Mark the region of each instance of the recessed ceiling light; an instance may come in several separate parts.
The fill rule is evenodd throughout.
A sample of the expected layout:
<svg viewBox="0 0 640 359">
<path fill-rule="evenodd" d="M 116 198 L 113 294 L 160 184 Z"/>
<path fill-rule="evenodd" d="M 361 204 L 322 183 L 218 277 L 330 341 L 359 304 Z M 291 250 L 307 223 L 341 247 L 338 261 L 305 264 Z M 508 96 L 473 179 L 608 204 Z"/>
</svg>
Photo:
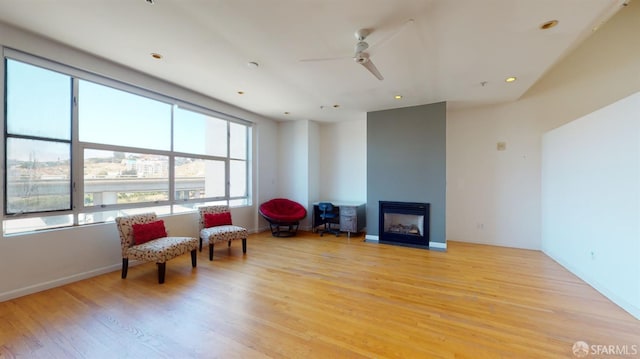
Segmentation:
<svg viewBox="0 0 640 359">
<path fill-rule="evenodd" d="M 161 54 L 157 53 L 151 53 L 151 56 L 155 59 L 161 59 L 164 57 Z"/>
<path fill-rule="evenodd" d="M 394 99 L 399 100 L 403 98 L 403 96 L 401 95 L 396 95 L 395 94 Z"/>
<path fill-rule="evenodd" d="M 515 82 L 517 78 L 515 77 L 509 77 L 505 79 L 505 82 L 509 83 L 514 82 Z"/>
<path fill-rule="evenodd" d="M 338 108 L 341 106 L 339 104 L 335 104 L 334 103 L 333 108 Z"/>
<path fill-rule="evenodd" d="M 550 20 L 540 25 L 540 29 L 542 30 L 546 30 L 550 29 L 554 27 L 559 23 L 558 20 Z"/>
<path fill-rule="evenodd" d="M 237 94 L 242 95 L 244 94 L 244 91 L 237 91 Z"/>
</svg>

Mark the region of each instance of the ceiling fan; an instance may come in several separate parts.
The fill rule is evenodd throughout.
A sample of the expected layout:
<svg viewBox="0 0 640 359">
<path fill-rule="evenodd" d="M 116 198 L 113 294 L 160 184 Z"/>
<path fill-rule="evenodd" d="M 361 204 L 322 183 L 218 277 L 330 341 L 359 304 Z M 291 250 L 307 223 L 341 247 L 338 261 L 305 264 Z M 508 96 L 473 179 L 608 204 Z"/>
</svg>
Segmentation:
<svg viewBox="0 0 640 359">
<path fill-rule="evenodd" d="M 385 79 L 371 60 L 370 55 L 367 51 L 379 46 L 395 37 L 397 35 L 409 25 L 413 23 L 415 19 L 408 19 L 405 23 L 392 33 L 375 44 L 371 46 L 364 40 L 373 32 L 373 30 L 364 28 L 356 31 L 355 36 L 357 42 L 354 49 L 354 54 L 351 58 L 357 63 L 361 65 L 365 68 L 379 80 L 381 81 Z M 343 59 L 349 57 L 339 57 L 335 58 L 305 59 L 299 61 L 306 62 L 325 61 Z"/>
<path fill-rule="evenodd" d="M 361 29 L 355 32 L 355 36 L 358 41 L 355 46 L 355 53 L 353 58 L 355 62 L 363 66 L 375 76 L 378 80 L 382 81 L 384 78 L 372 61 L 371 62 L 369 53 L 365 52 L 369 47 L 369 43 L 365 42 L 366 37 L 370 34 L 370 30 L 366 29 Z"/>
</svg>

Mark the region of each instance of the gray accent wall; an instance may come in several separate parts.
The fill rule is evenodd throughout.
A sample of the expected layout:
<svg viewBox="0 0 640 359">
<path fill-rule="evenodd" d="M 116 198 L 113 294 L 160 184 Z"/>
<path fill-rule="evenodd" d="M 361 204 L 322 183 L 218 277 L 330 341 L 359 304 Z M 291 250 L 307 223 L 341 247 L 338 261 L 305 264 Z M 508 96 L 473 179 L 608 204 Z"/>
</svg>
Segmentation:
<svg viewBox="0 0 640 359">
<path fill-rule="evenodd" d="M 378 212 L 379 201 L 425 202 L 431 204 L 430 217 L 430 242 L 446 243 L 445 224 L 446 194 L 446 102 L 367 113 L 367 234 L 378 236 Z"/>
</svg>

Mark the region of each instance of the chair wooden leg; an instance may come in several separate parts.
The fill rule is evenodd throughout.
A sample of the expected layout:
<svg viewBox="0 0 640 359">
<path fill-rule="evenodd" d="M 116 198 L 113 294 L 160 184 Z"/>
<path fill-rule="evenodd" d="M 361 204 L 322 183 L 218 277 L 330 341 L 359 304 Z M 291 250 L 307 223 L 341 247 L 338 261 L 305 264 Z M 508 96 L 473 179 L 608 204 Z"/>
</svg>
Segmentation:
<svg viewBox="0 0 640 359">
<path fill-rule="evenodd" d="M 195 268 L 197 264 L 197 252 L 195 249 L 191 251 L 191 255 L 192 267 L 194 267 Z"/>
<path fill-rule="evenodd" d="M 211 262 L 213 259 L 214 245 L 215 244 L 211 243 L 209 245 L 209 258 Z"/>
<path fill-rule="evenodd" d="M 202 249 L 203 240 L 201 237 L 199 240 L 199 250 L 201 253 Z"/>
<path fill-rule="evenodd" d="M 231 247 L 231 240 L 229 240 L 228 243 L 228 247 Z"/>
<path fill-rule="evenodd" d="M 242 241 L 242 247 L 243 253 L 247 254 L 246 253 L 246 243 L 247 239 L 245 238 L 243 238 Z"/>
<path fill-rule="evenodd" d="M 165 279 L 166 266 L 166 262 L 162 262 L 164 263 L 157 263 L 158 271 L 158 280 L 159 284 L 160 284 L 164 283 Z"/>
<path fill-rule="evenodd" d="M 127 277 L 128 269 L 128 258 L 123 258 L 122 261 L 122 279 L 124 279 Z"/>
</svg>

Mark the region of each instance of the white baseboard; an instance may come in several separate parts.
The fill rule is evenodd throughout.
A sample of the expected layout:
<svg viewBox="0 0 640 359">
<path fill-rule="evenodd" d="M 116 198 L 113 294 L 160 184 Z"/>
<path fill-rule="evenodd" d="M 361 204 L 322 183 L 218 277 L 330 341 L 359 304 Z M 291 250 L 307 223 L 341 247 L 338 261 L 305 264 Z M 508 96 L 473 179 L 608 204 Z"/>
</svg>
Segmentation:
<svg viewBox="0 0 640 359">
<path fill-rule="evenodd" d="M 429 248 L 440 250 L 446 250 L 447 246 L 446 242 L 444 243 L 434 242 L 430 242 L 429 244 Z M 375 235 L 371 235 L 367 234 L 364 239 L 368 242 L 378 242 L 379 240 L 379 236 Z"/>
<path fill-rule="evenodd" d="M 636 318 L 640 320 L 640 308 L 612 292 L 605 286 L 591 278 L 582 271 L 569 264 L 565 261 L 551 254 L 543 249 L 542 252 L 550 258 L 581 279 L 621 308 L 629 313 Z"/>
<path fill-rule="evenodd" d="M 115 264 L 110 266 L 100 268 L 89 271 L 68 276 L 45 282 L 40 283 L 17 289 L 2 293 L 0 293 L 0 302 L 31 294 L 67 284 L 118 270 L 122 268 L 121 264 Z M 133 261 L 130 262 L 130 266 L 138 264 Z"/>
<path fill-rule="evenodd" d="M 249 232 L 250 234 L 254 234 L 261 233 L 266 231 L 270 231 L 270 227 L 268 226 L 263 226 L 256 229 L 250 230 Z"/>
</svg>

